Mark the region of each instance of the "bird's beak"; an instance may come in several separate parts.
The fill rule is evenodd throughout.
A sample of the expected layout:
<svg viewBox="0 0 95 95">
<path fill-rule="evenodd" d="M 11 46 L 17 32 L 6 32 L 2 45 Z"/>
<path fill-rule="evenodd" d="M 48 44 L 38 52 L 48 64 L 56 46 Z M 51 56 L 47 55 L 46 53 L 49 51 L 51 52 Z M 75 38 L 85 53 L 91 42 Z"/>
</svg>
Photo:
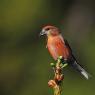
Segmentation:
<svg viewBox="0 0 95 95">
<path fill-rule="evenodd" d="M 40 33 L 40 36 L 45 35 L 46 35 L 46 31 L 44 30 L 43 29 Z"/>
</svg>

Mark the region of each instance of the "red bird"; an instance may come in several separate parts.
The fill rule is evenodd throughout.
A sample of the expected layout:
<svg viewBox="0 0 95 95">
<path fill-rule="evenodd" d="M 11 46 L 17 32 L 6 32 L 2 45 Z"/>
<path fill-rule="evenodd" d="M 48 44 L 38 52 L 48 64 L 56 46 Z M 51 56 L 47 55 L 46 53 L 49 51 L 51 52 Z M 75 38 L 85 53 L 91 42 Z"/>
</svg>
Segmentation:
<svg viewBox="0 0 95 95">
<path fill-rule="evenodd" d="M 72 53 L 72 51 L 67 41 L 68 40 L 65 40 L 62 36 L 60 31 L 57 27 L 53 26 L 52 26 L 48 25 L 50 26 L 45 26 L 42 30 L 40 34 L 41 35 L 46 35 L 47 37 L 47 47 L 51 55 L 54 59 L 54 60 L 58 60 L 56 59 L 60 56 L 62 56 L 64 61 L 65 61 L 72 66 L 78 71 L 87 79 L 89 79 L 89 75 L 77 62 L 75 58 Z"/>
</svg>

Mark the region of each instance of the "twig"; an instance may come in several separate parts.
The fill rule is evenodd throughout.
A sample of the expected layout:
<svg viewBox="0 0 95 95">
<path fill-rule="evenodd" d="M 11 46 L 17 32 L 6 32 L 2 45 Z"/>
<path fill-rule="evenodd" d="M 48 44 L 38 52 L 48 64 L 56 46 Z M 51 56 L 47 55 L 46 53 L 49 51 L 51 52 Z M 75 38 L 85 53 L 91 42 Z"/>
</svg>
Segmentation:
<svg viewBox="0 0 95 95">
<path fill-rule="evenodd" d="M 58 59 L 56 64 L 52 63 L 51 64 L 52 67 L 54 71 L 54 76 L 53 80 L 49 80 L 48 85 L 54 89 L 54 95 L 62 95 L 62 85 L 64 77 L 62 70 L 63 68 L 67 66 L 67 63 L 62 64 L 64 63 L 62 61 L 62 57 L 61 55 Z"/>
</svg>

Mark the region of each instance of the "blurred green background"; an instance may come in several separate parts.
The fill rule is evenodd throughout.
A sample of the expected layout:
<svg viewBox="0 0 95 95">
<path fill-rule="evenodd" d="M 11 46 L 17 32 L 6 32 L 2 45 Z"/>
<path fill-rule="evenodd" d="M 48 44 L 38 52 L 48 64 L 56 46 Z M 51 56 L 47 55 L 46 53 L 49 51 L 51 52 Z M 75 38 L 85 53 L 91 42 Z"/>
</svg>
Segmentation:
<svg viewBox="0 0 95 95">
<path fill-rule="evenodd" d="M 65 78 L 63 85 L 63 91 L 64 95 L 94 95 L 95 93 L 95 60 L 95 9 L 95 5 L 94 0 L 41 0 L 0 0 L 0 95 L 53 95 L 53 92 L 51 88 L 49 88 L 47 84 L 48 80 L 53 78 L 53 73 L 49 63 L 54 61 L 49 54 L 46 48 L 45 49 L 46 41 L 44 37 L 39 38 L 39 31 L 40 33 L 42 27 L 48 24 L 54 25 L 60 28 L 62 31 L 63 36 L 68 40 L 74 52 L 74 55 L 77 56 L 78 61 L 83 65 L 88 72 L 92 74 L 93 77 L 89 80 L 85 80 L 82 76 L 70 67 L 66 67 L 64 70 Z"/>
</svg>

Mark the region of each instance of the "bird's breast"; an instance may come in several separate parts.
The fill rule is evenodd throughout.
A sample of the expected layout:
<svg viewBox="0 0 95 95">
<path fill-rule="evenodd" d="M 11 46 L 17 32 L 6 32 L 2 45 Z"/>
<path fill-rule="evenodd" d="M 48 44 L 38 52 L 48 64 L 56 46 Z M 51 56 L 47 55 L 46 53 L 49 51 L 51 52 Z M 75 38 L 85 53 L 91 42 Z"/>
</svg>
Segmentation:
<svg viewBox="0 0 95 95">
<path fill-rule="evenodd" d="M 50 53 L 55 60 L 58 60 L 56 59 L 60 56 L 63 56 L 64 59 L 67 59 L 69 56 L 69 51 L 67 47 L 66 47 L 64 42 L 63 39 L 62 39 L 58 36 L 54 37 L 52 37 L 48 38 L 47 45 L 47 47 Z"/>
</svg>

